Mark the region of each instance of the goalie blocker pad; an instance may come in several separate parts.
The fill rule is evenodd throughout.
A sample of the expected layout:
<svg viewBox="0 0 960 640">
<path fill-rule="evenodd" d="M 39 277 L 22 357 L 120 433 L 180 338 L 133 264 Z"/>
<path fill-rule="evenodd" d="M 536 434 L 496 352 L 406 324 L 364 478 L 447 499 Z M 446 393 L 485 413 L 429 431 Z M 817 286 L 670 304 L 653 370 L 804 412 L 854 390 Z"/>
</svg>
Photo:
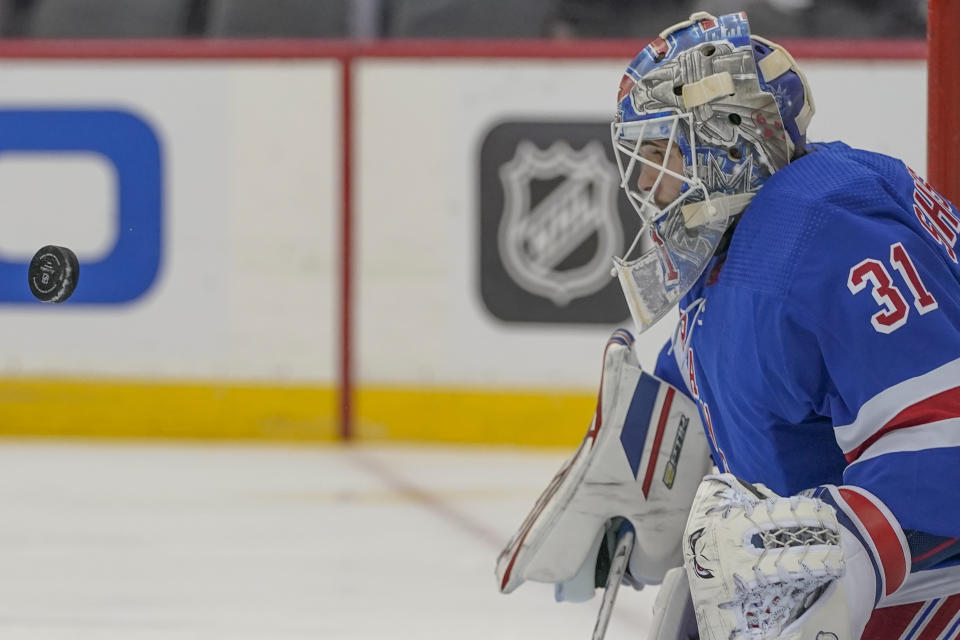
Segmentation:
<svg viewBox="0 0 960 640">
<path fill-rule="evenodd" d="M 711 470 L 709 450 L 695 403 L 673 386 L 641 370 L 632 352 L 633 336 L 623 329 L 614 332 L 605 349 L 598 405 L 590 428 L 576 452 L 560 469 L 498 558 L 496 571 L 501 592 L 508 593 L 527 580 L 561 584 L 581 574 L 590 574 L 587 598 L 593 594 L 593 568 L 607 521 L 616 517 L 625 517 L 636 530 L 636 539 L 629 563 L 629 571 L 634 581 L 658 585 L 668 569 L 682 565 L 681 537 L 699 481 Z"/>
</svg>

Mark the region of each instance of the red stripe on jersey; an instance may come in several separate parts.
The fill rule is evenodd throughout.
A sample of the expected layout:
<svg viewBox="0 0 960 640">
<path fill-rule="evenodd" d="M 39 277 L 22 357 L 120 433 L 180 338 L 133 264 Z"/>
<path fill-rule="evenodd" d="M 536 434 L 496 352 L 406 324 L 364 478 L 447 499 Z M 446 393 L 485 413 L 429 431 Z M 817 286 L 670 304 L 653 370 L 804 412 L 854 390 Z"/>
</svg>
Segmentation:
<svg viewBox="0 0 960 640">
<path fill-rule="evenodd" d="M 878 609 L 874 610 L 860 638 L 868 638 L 872 640 L 898 640 L 913 621 L 919 610 L 925 605 L 924 601 L 903 605 Z"/>
<path fill-rule="evenodd" d="M 927 398 L 904 409 L 860 445 L 846 454 L 846 460 L 851 463 L 858 459 L 866 449 L 885 434 L 898 429 L 927 424 L 943 420 L 960 417 L 960 387 L 955 387 Z"/>
<path fill-rule="evenodd" d="M 687 367 L 688 365 L 688 375 L 689 389 L 694 397 L 695 398 L 699 398 L 699 393 L 696 378 L 696 374 L 693 349 L 689 348 L 687 352 L 688 360 Z"/>
<path fill-rule="evenodd" d="M 668 387 L 665 397 L 653 443 L 644 480 L 642 487 L 642 491 L 645 498 L 648 496 L 649 490 L 652 480 L 666 425 L 675 392 L 674 387 Z"/>
<path fill-rule="evenodd" d="M 900 587 L 906 579 L 908 571 L 904 550 L 893 526 L 882 511 L 867 497 L 856 491 L 846 488 L 838 488 L 839 493 L 863 525 L 876 547 L 885 578 L 885 595 L 890 595 Z"/>
<path fill-rule="evenodd" d="M 953 544 L 957 542 L 957 538 L 951 538 L 927 552 L 917 557 L 913 557 L 912 560 L 915 563 L 926 559 L 945 549 Z"/>
<path fill-rule="evenodd" d="M 960 612 L 960 595 L 954 595 L 946 599 L 940 606 L 927 623 L 916 640 L 934 640 L 941 635 L 947 626 L 958 612 Z"/>
</svg>

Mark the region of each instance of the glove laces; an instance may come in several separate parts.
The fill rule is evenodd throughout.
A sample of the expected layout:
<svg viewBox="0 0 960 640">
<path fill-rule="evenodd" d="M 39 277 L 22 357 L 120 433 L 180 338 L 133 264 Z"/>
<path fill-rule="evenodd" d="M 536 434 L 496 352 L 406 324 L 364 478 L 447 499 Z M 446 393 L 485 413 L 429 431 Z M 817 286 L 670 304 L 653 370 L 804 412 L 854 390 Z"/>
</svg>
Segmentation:
<svg viewBox="0 0 960 640">
<path fill-rule="evenodd" d="M 812 568 L 805 562 L 812 546 L 840 546 L 840 533 L 826 527 L 821 519 L 818 526 L 803 525 L 796 513 L 801 504 L 812 505 L 816 514 L 826 507 L 821 501 L 803 495 L 784 498 L 772 496 L 760 498 L 758 489 L 756 494 L 737 484 L 731 484 L 729 476 L 707 476 L 728 485 L 713 494 L 721 501 L 706 512 L 719 513 L 725 518 L 738 509 L 758 529 L 749 542 L 762 550 L 752 568 L 750 580 L 734 572 L 735 595 L 730 601 L 718 604 L 721 609 L 736 610 L 737 628 L 730 633 L 730 640 L 740 635 L 751 640 L 771 640 L 781 635 L 782 630 L 812 606 L 833 580 L 843 576 L 844 565 L 834 567 L 827 561 L 818 562 L 818 566 Z M 777 524 L 774 519 L 774 508 L 787 502 L 790 506 L 790 511 L 794 516 L 789 523 Z M 800 570 L 789 570 L 783 563 L 785 552 L 803 546 L 803 552 L 796 564 Z M 770 556 L 775 556 L 773 566 L 776 575 L 761 570 L 761 564 Z"/>
</svg>

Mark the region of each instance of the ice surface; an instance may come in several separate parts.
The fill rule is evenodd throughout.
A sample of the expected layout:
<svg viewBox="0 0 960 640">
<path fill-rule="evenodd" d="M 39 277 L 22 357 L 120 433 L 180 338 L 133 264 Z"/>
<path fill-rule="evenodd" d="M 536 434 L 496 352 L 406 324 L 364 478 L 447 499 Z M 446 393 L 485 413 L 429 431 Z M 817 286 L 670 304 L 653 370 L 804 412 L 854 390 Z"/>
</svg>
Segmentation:
<svg viewBox="0 0 960 640">
<path fill-rule="evenodd" d="M 0 636 L 6 640 L 64 638 L 85 640 L 224 639 L 341 639 L 588 640 L 600 598 L 584 604 L 555 603 L 548 585 L 528 584 L 507 597 L 498 592 L 493 571 L 496 555 L 565 457 L 565 453 L 500 449 L 384 447 L 267 447 L 250 445 L 1 441 L 0 446 Z M 655 590 L 636 592 L 623 588 L 606 638 L 645 639 Z"/>
</svg>

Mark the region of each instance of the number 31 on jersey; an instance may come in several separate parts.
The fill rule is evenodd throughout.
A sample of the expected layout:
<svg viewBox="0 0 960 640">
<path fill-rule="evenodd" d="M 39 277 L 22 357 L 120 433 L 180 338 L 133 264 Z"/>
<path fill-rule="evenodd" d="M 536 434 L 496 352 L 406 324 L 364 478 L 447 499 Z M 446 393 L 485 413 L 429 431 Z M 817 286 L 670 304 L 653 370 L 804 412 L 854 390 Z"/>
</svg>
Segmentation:
<svg viewBox="0 0 960 640">
<path fill-rule="evenodd" d="M 888 335 L 905 324 L 909 317 L 910 308 L 899 288 L 895 285 L 884 263 L 869 257 L 853 266 L 848 274 L 847 287 L 854 296 L 871 284 L 871 293 L 881 309 L 871 316 L 871 323 L 875 330 Z M 901 275 L 912 295 L 915 309 L 922 315 L 938 308 L 938 303 L 923 283 L 914 264 L 901 243 L 897 242 L 890 247 L 890 262 L 894 269 Z"/>
</svg>

